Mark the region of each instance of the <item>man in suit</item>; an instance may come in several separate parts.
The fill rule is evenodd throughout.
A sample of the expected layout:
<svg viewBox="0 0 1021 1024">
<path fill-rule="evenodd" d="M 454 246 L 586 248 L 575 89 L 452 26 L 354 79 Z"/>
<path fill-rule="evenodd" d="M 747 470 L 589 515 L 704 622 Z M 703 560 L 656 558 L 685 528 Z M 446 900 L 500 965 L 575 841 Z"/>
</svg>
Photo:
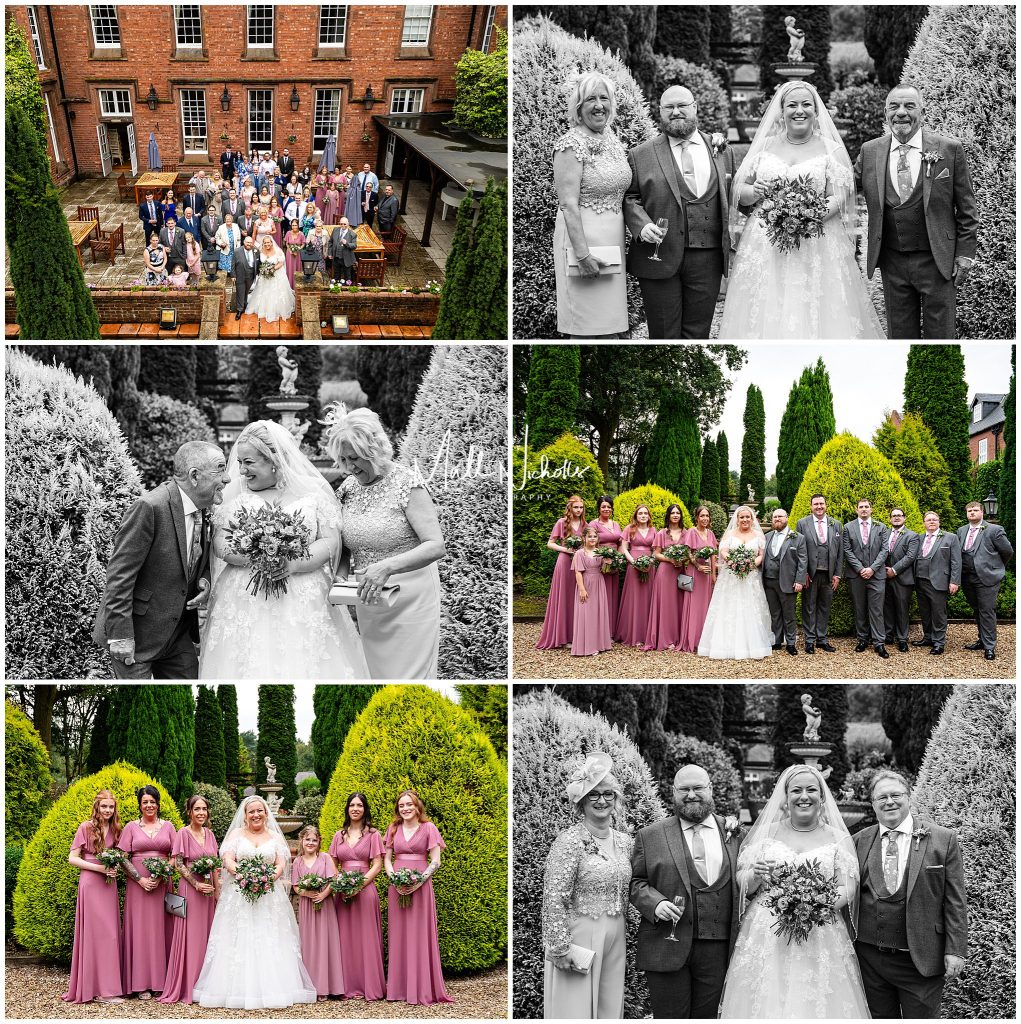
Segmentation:
<svg viewBox="0 0 1021 1024">
<path fill-rule="evenodd" d="M 285 147 L 279 162 L 279 168 L 284 180 L 285 185 L 289 181 L 291 176 L 295 171 L 295 165 L 294 160 L 289 153 L 289 149 Z"/>
<path fill-rule="evenodd" d="M 193 209 L 190 205 L 185 206 L 184 216 L 180 223 L 179 228 L 182 232 L 192 235 L 201 248 L 201 237 L 200 222 Z"/>
<path fill-rule="evenodd" d="M 951 830 L 912 814 L 908 781 L 893 771 L 879 771 L 871 781 L 870 796 L 878 823 L 854 835 L 860 874 L 860 885 L 856 949 L 869 1009 L 873 1018 L 933 1019 L 939 1017 L 944 981 L 961 973 L 968 954 L 966 889 L 962 859 L 957 837 Z"/>
<path fill-rule="evenodd" d="M 399 200 L 394 194 L 393 186 L 388 184 L 384 188 L 384 196 L 377 208 L 377 212 L 379 231 L 381 235 L 389 234 L 396 225 L 400 210 Z"/>
<path fill-rule="evenodd" d="M 698 765 L 685 765 L 675 775 L 673 791 L 675 814 L 638 831 L 632 857 L 631 902 L 642 915 L 637 938 L 637 967 L 645 973 L 655 1018 L 716 1018 L 728 964 L 739 930 L 739 894 L 737 860 L 741 839 L 739 826 L 728 829 L 724 818 L 715 813 L 711 777 Z M 685 904 L 680 910 L 672 900 L 682 896 Z M 667 939 L 676 921 L 675 942 Z"/>
<path fill-rule="evenodd" d="M 357 255 L 355 251 L 357 247 L 357 234 L 350 226 L 347 217 L 342 217 L 338 225 L 331 234 L 330 241 L 332 260 L 332 277 L 334 281 L 347 280 L 354 280 L 356 276 Z"/>
<path fill-rule="evenodd" d="M 813 654 L 816 647 L 829 653 L 835 653 L 836 649 L 828 642 L 828 625 L 833 596 L 838 587 L 842 570 L 843 552 L 842 523 L 826 514 L 826 498 L 819 493 L 811 497 L 812 514 L 797 521 L 797 531 L 806 541 L 807 577 L 802 606 L 806 653 Z"/>
<path fill-rule="evenodd" d="M 919 535 L 905 527 L 905 513 L 898 506 L 890 509 L 891 529 L 887 544 L 886 585 L 884 603 L 885 640 L 887 644 L 896 642 L 899 652 L 908 652 L 909 615 L 909 604 L 914 585 L 913 567 L 920 543 Z"/>
<path fill-rule="evenodd" d="M 954 339 L 956 295 L 975 262 L 978 216 L 964 148 L 960 141 L 922 128 L 923 99 L 918 88 L 906 84 L 890 90 L 884 110 L 891 134 L 864 143 L 855 164 L 855 177 L 865 194 L 868 213 L 867 274 L 871 279 L 878 264 L 881 271 L 890 338 Z"/>
<path fill-rule="evenodd" d="M 183 200 L 185 206 L 190 207 L 197 218 L 200 218 L 205 211 L 207 203 L 204 192 L 200 191 L 195 183 L 190 183 L 188 193 Z"/>
<path fill-rule="evenodd" d="M 663 134 L 634 148 L 628 156 L 633 176 L 624 201 L 624 219 L 633 236 L 626 269 L 638 278 L 652 339 L 708 339 L 722 278 L 729 268 L 728 200 L 735 168 L 733 152 L 714 144 L 710 136 L 697 130 L 697 105 L 691 92 L 682 86 L 671 86 L 660 99 L 660 123 Z M 669 221 L 666 229 L 656 226 L 660 217 Z M 659 242 L 659 261 L 650 259 Z"/>
<path fill-rule="evenodd" d="M 145 245 L 148 246 L 150 238 L 156 232 L 157 236 L 163 227 L 163 213 L 160 204 L 155 201 L 153 191 L 146 191 L 146 200 L 138 206 L 138 216 L 142 223 L 145 236 Z"/>
<path fill-rule="evenodd" d="M 857 504 L 857 519 L 845 524 L 843 550 L 845 563 L 849 568 L 848 576 L 854 610 L 855 626 L 858 642 L 854 652 L 861 653 L 868 648 L 870 639 L 876 653 L 882 658 L 888 658 L 885 643 L 884 606 L 886 577 L 884 568 L 887 560 L 889 532 L 885 525 L 872 519 L 871 502 L 863 498 Z"/>
<path fill-rule="evenodd" d="M 378 196 L 372 183 L 367 181 L 364 190 L 362 200 L 362 220 L 370 229 L 372 227 L 378 204 Z"/>
<path fill-rule="evenodd" d="M 160 231 L 159 240 L 167 254 L 168 266 L 172 267 L 176 264 L 186 266 L 186 253 L 187 249 L 186 232 L 178 228 L 175 217 L 171 216 L 166 218 L 165 227 Z"/>
<path fill-rule="evenodd" d="M 232 188 L 229 191 L 227 200 L 222 202 L 220 212 L 221 219 L 225 218 L 226 214 L 231 213 L 236 224 L 239 217 L 243 215 L 245 211 L 245 204 L 243 199 L 238 196 L 236 189 Z"/>
<path fill-rule="evenodd" d="M 94 641 L 109 650 L 116 679 L 197 679 L 198 665 L 195 647 L 199 639 L 197 609 L 205 605 L 209 590 L 209 526 L 204 512 L 222 500 L 222 489 L 229 481 L 224 454 L 216 445 L 201 440 L 184 443 L 174 456 L 174 478 L 139 498 L 129 509 L 116 536 L 107 571 L 106 586 L 100 602 L 93 634 Z"/>
<path fill-rule="evenodd" d="M 772 529 L 765 537 L 766 546 L 760 573 L 770 611 L 773 634 L 773 649 L 777 650 L 785 646 L 788 655 L 796 655 L 796 595 L 802 591 L 808 565 L 806 538 L 789 530 L 787 511 L 778 508 L 772 514 Z"/>
<path fill-rule="evenodd" d="M 218 215 L 218 207 L 212 203 L 207 209 L 205 214 L 200 221 L 200 229 L 201 245 L 204 250 L 212 250 L 215 246 L 214 240 L 216 232 L 221 225 L 222 221 Z"/>
<path fill-rule="evenodd" d="M 913 646 L 930 646 L 932 655 L 943 655 L 945 647 L 948 621 L 947 610 L 948 598 L 958 591 L 961 582 L 962 562 L 960 542 L 955 534 L 941 531 L 938 513 L 929 510 L 923 517 L 926 532 L 922 535 L 913 569 L 923 627 L 923 640 L 913 642 Z"/>
<path fill-rule="evenodd" d="M 246 308 L 250 292 L 257 278 L 260 259 L 259 254 L 254 247 L 254 241 L 250 235 L 245 235 L 240 246 L 235 249 L 232 276 L 235 282 L 235 319 L 239 321 Z"/>
<path fill-rule="evenodd" d="M 966 598 L 975 615 L 979 639 L 965 648 L 969 650 L 983 650 L 986 660 L 995 659 L 996 633 L 996 603 L 1007 565 L 1015 553 L 1002 526 L 984 523 L 984 510 L 981 502 L 973 501 L 965 506 L 968 525 L 958 528 L 957 535 L 962 552 L 962 582 Z"/>
<path fill-rule="evenodd" d="M 220 154 L 219 163 L 221 171 L 221 177 L 228 181 L 232 181 L 236 168 L 237 156 L 232 149 L 228 148 Z"/>
</svg>

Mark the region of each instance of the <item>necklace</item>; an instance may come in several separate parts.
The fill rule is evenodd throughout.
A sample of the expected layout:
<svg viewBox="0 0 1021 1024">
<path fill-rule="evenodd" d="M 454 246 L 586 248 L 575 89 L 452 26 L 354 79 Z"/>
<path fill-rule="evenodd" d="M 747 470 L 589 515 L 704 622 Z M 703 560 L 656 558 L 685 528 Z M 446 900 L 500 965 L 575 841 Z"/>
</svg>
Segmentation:
<svg viewBox="0 0 1021 1024">
<path fill-rule="evenodd" d="M 584 826 L 589 833 L 597 842 L 602 841 L 606 841 L 610 839 L 610 830 L 608 826 L 605 835 L 600 835 L 594 831 L 592 827 L 585 821 Z"/>
<path fill-rule="evenodd" d="M 792 830 L 800 832 L 810 832 L 814 831 L 818 828 L 820 823 L 817 821 L 815 825 L 810 828 L 805 829 L 803 828 L 799 828 L 792 823 L 794 822 L 787 822 Z"/>
<path fill-rule="evenodd" d="M 811 142 L 813 138 L 812 134 L 802 142 L 796 142 L 790 138 L 789 134 L 785 132 L 785 139 L 789 144 L 798 146 L 807 144 Z"/>
</svg>

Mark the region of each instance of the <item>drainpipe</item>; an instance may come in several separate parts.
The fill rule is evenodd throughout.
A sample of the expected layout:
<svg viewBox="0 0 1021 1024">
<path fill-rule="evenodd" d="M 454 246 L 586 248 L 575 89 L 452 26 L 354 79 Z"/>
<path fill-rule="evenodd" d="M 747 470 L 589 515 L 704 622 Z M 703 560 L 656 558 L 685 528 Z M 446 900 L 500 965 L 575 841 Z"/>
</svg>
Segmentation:
<svg viewBox="0 0 1021 1024">
<path fill-rule="evenodd" d="M 471 14 L 466 43 L 466 49 L 472 48 L 472 41 L 478 8 L 478 5 L 472 5 L 471 10 Z"/>
<path fill-rule="evenodd" d="M 62 101 L 66 96 L 59 55 L 56 34 L 54 28 L 51 5 L 44 5 L 46 11 L 52 45 L 55 68 L 57 75 L 61 98 Z M 74 176 L 75 180 L 80 176 L 74 138 L 71 121 L 69 115 L 69 106 L 65 103 L 61 102 L 64 112 L 73 165 Z"/>
</svg>

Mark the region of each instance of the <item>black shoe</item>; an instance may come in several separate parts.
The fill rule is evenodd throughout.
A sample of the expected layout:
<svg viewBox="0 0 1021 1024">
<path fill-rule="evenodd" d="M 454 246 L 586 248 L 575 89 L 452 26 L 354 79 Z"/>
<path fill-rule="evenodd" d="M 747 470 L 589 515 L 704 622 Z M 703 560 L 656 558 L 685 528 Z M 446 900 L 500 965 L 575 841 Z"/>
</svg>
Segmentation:
<svg viewBox="0 0 1021 1024">
<path fill-rule="evenodd" d="M 933 646 L 932 641 L 928 639 L 923 638 L 922 640 L 911 641 L 910 645 L 914 647 L 929 647 Z"/>
<path fill-rule="evenodd" d="M 937 644 L 933 644 L 930 653 L 932 655 L 942 655 L 944 652 L 944 646 Z"/>
<path fill-rule="evenodd" d="M 864 641 L 859 641 L 855 648 L 855 653 L 861 653 L 867 650 L 869 646 L 868 642 Z"/>
<path fill-rule="evenodd" d="M 805 654 L 814 654 L 815 649 L 815 645 L 811 643 L 806 643 L 805 648 Z"/>
<path fill-rule="evenodd" d="M 884 643 L 890 645 L 891 645 L 895 642 L 895 638 L 891 635 L 886 635 Z"/>
<path fill-rule="evenodd" d="M 798 654 L 796 646 L 792 644 L 786 646 L 786 651 L 788 654 L 793 656 Z"/>
<path fill-rule="evenodd" d="M 816 644 L 818 648 L 829 653 L 836 653 L 836 648 L 831 645 L 828 641 L 824 642 L 820 642 Z"/>
<path fill-rule="evenodd" d="M 995 659 L 995 649 L 986 649 L 984 653 L 985 659 L 991 661 Z"/>
<path fill-rule="evenodd" d="M 887 659 L 889 655 L 884 645 L 882 644 L 877 644 L 874 648 L 876 654 L 882 658 Z"/>
<path fill-rule="evenodd" d="M 780 649 L 785 646 L 784 645 L 783 643 L 774 643 L 772 646 L 772 650 L 775 651 Z"/>
<path fill-rule="evenodd" d="M 977 651 L 985 649 L 981 641 L 977 641 L 971 644 L 965 645 L 964 649 L 971 651 Z"/>
<path fill-rule="evenodd" d="M 908 652 L 908 645 L 907 641 L 898 641 L 898 650 L 903 653 Z"/>
<path fill-rule="evenodd" d="M 235 314 L 235 319 L 239 321 L 240 320 L 242 315 L 240 311 Z"/>
</svg>

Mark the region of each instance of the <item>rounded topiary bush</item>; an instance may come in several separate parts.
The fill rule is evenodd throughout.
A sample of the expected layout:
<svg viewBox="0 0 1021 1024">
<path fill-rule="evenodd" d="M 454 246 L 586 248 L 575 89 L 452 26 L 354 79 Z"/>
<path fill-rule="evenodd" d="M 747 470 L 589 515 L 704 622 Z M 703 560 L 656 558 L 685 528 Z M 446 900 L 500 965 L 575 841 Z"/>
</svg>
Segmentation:
<svg viewBox="0 0 1021 1024">
<path fill-rule="evenodd" d="M 19 350 L 6 352 L 5 406 L 6 416 L 5 487 L 6 510 L 5 617 L 6 676 L 21 679 L 84 678 L 109 674 L 108 658 L 92 641 L 91 634 L 114 536 L 127 509 L 141 492 L 139 478 L 114 417 L 94 389 L 61 367 L 43 366 Z"/>
<path fill-rule="evenodd" d="M 180 830 L 182 821 L 173 799 L 162 784 L 126 762 L 121 761 L 73 783 L 66 792 L 49 810 L 26 848 L 14 896 L 15 938 L 21 945 L 35 953 L 65 962 L 71 959 L 79 871 L 67 863 L 70 845 L 80 824 L 89 819 L 96 794 L 103 789 L 110 790 L 115 796 L 122 825 L 139 817 L 136 793 L 142 785 L 153 785 L 160 792 L 161 816 Z"/>
<path fill-rule="evenodd" d="M 208 826 L 213 832 L 218 842 L 222 842 L 226 835 L 233 817 L 237 810 L 237 805 L 227 790 L 204 782 L 196 782 L 193 786 L 193 793 L 205 797 L 209 810 L 209 819 Z"/>
<path fill-rule="evenodd" d="M 958 338 L 1013 338 L 1016 334 L 1015 311 L 1016 293 L 1015 152 L 1003 141 L 1015 137 L 1016 73 L 1016 10 L 1012 5 L 931 5 L 904 66 L 903 79 L 919 86 L 925 99 L 924 125 L 929 129 L 959 139 L 964 146 L 979 215 L 977 263 L 956 297 L 956 329 Z"/>
<path fill-rule="evenodd" d="M 865 142 L 882 135 L 885 128 L 884 106 L 888 89 L 873 83 L 851 84 L 831 93 L 829 107 L 835 110 L 835 118 L 843 129 L 846 123 L 846 132 L 841 133 L 852 163 L 856 160 L 862 146 Z"/>
<path fill-rule="evenodd" d="M 26 715 L 8 701 L 5 702 L 5 845 L 10 846 L 26 843 L 34 834 L 48 802 L 51 782 L 50 757 L 39 735 Z"/>
<path fill-rule="evenodd" d="M 719 745 L 678 733 L 667 733 L 667 754 L 663 775 L 659 782 L 659 792 L 666 807 L 673 807 L 672 789 L 674 777 L 679 769 L 688 764 L 695 764 L 705 769 L 712 782 L 716 812 L 722 815 L 739 815 L 743 794 L 741 776 L 727 751 Z"/>
<path fill-rule="evenodd" d="M 300 796 L 318 795 L 322 793 L 322 786 L 320 780 L 315 776 L 310 776 L 301 780 L 298 784 L 297 788 Z"/>
<path fill-rule="evenodd" d="M 381 688 L 366 705 L 348 733 L 327 793 L 319 822 L 325 845 L 343 825 L 346 798 L 354 791 L 366 792 L 376 824 L 383 833 L 392 817 L 397 796 L 404 788 L 417 790 L 446 845 L 435 887 L 441 960 L 446 971 L 477 970 L 493 966 L 507 953 L 507 775 L 492 745 L 471 714 L 432 689 L 418 685 L 392 685 Z M 385 905 L 386 889 L 381 872 L 380 890 Z"/>
<path fill-rule="evenodd" d="M 649 769 L 639 750 L 626 733 L 608 723 L 602 715 L 582 712 L 547 690 L 538 690 L 515 699 L 513 739 L 514 769 L 514 1018 L 542 1018 L 544 954 L 541 930 L 541 910 L 545 861 L 555 837 L 577 820 L 564 792 L 568 775 L 590 751 L 603 750 L 613 758 L 614 773 L 624 792 L 622 813 L 618 813 L 614 827 L 633 835 L 641 828 L 665 817 L 665 811 Z M 624 1017 L 640 1018 L 648 1015 L 648 999 L 644 979 L 635 967 L 635 944 L 638 922 L 637 912 L 629 910 L 628 933 L 628 965 Z"/>
<path fill-rule="evenodd" d="M 566 92 L 559 91 L 576 75 L 596 69 L 615 83 L 617 112 L 611 127 L 627 150 L 657 134 L 642 91 L 619 56 L 613 55 L 593 40 L 575 37 L 544 18 L 529 18 L 515 24 L 513 51 L 514 138 L 513 151 L 516 166 L 533 168 L 534 173 L 514 175 L 514 336 L 518 338 L 558 338 L 552 240 L 557 209 L 557 193 L 550 187 L 554 143 L 568 130 Z M 629 289 L 629 321 L 634 327 L 643 319 L 637 287 Z"/>
<path fill-rule="evenodd" d="M 13 903 L 13 897 L 16 886 L 18 873 L 25 849 L 19 845 L 6 845 L 5 850 L 5 933 L 9 939 L 13 936 L 14 930 Z"/>
<path fill-rule="evenodd" d="M 716 74 L 708 68 L 681 58 L 657 54 L 655 58 L 656 68 L 653 96 L 656 101 L 667 88 L 677 85 L 683 86 L 691 91 L 697 104 L 699 130 L 710 133 L 715 132 L 726 133 L 730 117 L 730 107 L 728 95 Z"/>
<path fill-rule="evenodd" d="M 683 527 L 688 528 L 693 525 L 691 516 L 683 501 L 675 494 L 655 484 L 645 484 L 621 493 L 614 500 L 614 519 L 624 527 L 628 524 L 639 505 L 648 505 L 652 519 L 652 525 L 658 530 L 663 528 L 667 509 L 672 503 L 681 506 Z"/>
<path fill-rule="evenodd" d="M 710 513 L 710 526 L 718 541 L 721 539 L 729 523 L 729 515 L 722 504 L 700 498 L 700 504 L 706 505 Z"/>
<path fill-rule="evenodd" d="M 206 441 L 216 444 L 216 433 L 198 407 L 165 395 L 148 392 L 139 392 L 140 415 L 132 448 L 132 454 L 139 469 L 145 489 L 152 489 L 172 476 L 173 457 L 179 447 L 187 441 Z"/>
<path fill-rule="evenodd" d="M 914 810 L 956 833 L 963 859 L 968 903 L 968 967 L 960 977 L 946 983 L 941 1014 L 948 1019 L 1015 1019 L 1016 914 L 1015 901 L 1016 822 L 1016 692 L 1013 685 L 957 685 L 946 703 L 926 750 L 913 799 Z"/>
<path fill-rule="evenodd" d="M 296 816 L 302 817 L 306 823 L 318 824 L 325 801 L 325 796 L 318 792 L 301 796 L 296 802 L 292 813 Z M 323 844 L 327 849 L 329 845 L 328 840 Z"/>
</svg>

